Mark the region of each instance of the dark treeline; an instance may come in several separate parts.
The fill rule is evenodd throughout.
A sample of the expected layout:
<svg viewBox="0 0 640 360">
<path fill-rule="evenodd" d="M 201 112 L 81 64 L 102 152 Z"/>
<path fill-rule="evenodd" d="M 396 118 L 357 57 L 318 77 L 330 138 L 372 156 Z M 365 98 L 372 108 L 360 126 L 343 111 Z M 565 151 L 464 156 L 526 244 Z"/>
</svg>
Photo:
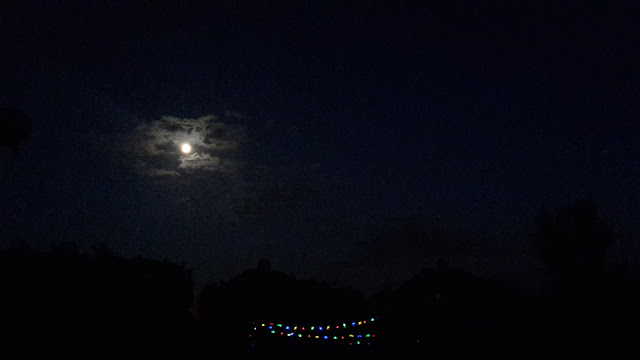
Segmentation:
<svg viewBox="0 0 640 360">
<path fill-rule="evenodd" d="M 190 270 L 172 263 L 139 258 L 123 259 L 100 247 L 89 253 L 80 253 L 73 244 L 62 244 L 46 254 L 16 247 L 0 252 L 0 325 L 4 335 L 1 357 L 9 359 L 60 356 L 68 358 L 216 358 L 223 356 L 262 358 L 336 357 L 341 358 L 453 358 L 483 355 L 506 358 L 578 357 L 615 358 L 639 355 L 635 345 L 638 337 L 640 286 L 636 272 L 612 261 L 607 253 L 615 244 L 615 232 L 611 224 L 601 219 L 593 202 L 587 199 L 564 208 L 540 212 L 532 241 L 549 275 L 549 290 L 541 295 L 535 295 L 495 278 L 485 279 L 449 266 L 443 258 L 435 268 L 426 268 L 396 289 L 388 289 L 369 298 L 354 290 L 337 288 L 312 280 L 302 280 L 273 269 L 267 259 L 229 280 L 206 286 L 197 296 L 193 295 Z M 378 336 L 371 346 L 336 346 L 339 342 L 310 341 L 251 330 L 265 322 L 334 324 L 372 316 L 381 317 L 372 328 Z"/>
<path fill-rule="evenodd" d="M 80 254 L 73 244 L 64 244 L 47 253 L 32 252 L 25 248 L 13 248 L 0 253 L 0 324 L 3 336 L 2 353 L 4 359 L 53 357 L 60 358 L 132 358 L 183 355 L 192 320 L 189 310 L 193 301 L 190 272 L 180 266 L 168 262 L 154 261 L 140 258 L 124 259 L 113 255 L 104 249 L 97 249 L 91 254 Z"/>
</svg>

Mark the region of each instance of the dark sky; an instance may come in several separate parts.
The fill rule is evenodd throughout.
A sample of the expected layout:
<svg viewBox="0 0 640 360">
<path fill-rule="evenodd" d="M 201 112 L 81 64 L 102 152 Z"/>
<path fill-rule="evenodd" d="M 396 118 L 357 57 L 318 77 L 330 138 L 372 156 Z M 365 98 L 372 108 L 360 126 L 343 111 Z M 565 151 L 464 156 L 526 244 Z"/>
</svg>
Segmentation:
<svg viewBox="0 0 640 360">
<path fill-rule="evenodd" d="M 402 280 L 440 256 L 481 275 L 498 274 L 527 283 L 538 267 L 529 245 L 533 216 L 543 206 L 563 205 L 588 193 L 595 196 L 620 233 L 619 255 L 637 257 L 640 207 L 640 7 L 636 1 L 534 2 L 530 5 L 491 6 L 481 1 L 434 1 L 429 5 L 387 5 L 302 2 L 295 7 L 238 5 L 174 6 L 164 2 L 141 2 L 134 6 L 106 0 L 102 6 L 71 6 L 65 1 L 34 1 L 32 5 L 13 6 L 0 11 L 0 105 L 22 108 L 34 118 L 34 133 L 15 162 L 2 151 L 2 218 L 5 244 L 17 236 L 42 249 L 61 241 L 75 241 L 84 249 L 103 242 L 121 255 L 172 259 L 193 267 L 198 284 L 228 278 L 268 256 L 276 268 L 305 277 L 313 277 L 370 291 Z M 181 143 L 191 142 L 194 151 L 187 156 L 179 152 Z"/>
</svg>

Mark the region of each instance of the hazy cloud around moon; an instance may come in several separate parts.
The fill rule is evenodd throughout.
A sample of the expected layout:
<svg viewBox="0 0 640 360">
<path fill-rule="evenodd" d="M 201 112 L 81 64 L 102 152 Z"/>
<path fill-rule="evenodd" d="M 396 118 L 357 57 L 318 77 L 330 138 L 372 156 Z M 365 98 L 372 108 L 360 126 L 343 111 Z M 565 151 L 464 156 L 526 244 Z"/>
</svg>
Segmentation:
<svg viewBox="0 0 640 360">
<path fill-rule="evenodd" d="M 191 209 L 199 209 L 198 216 L 208 216 L 209 221 L 214 218 L 227 223 L 243 223 L 249 221 L 262 221 L 294 214 L 311 203 L 318 193 L 318 186 L 315 182 L 316 177 L 305 174 L 310 171 L 307 167 L 293 171 L 285 162 L 274 167 L 263 163 L 257 158 L 247 158 L 253 153 L 245 147 L 256 146 L 256 138 L 248 139 L 244 126 L 231 122 L 249 119 L 236 113 L 227 113 L 221 118 L 211 115 L 195 118 L 181 118 L 168 115 L 157 120 L 141 123 L 130 132 L 108 140 L 110 147 L 120 159 L 153 185 L 150 189 L 163 192 L 162 199 L 169 204 L 184 206 Z M 190 145 L 190 153 L 183 152 L 182 147 L 185 143 Z M 127 144 L 121 147 L 113 145 L 123 141 Z"/>
<path fill-rule="evenodd" d="M 131 144 L 135 167 L 150 176 L 177 176 L 190 173 L 207 172 L 235 173 L 240 169 L 239 152 L 244 139 L 244 132 L 242 127 L 218 121 L 216 117 L 211 115 L 191 119 L 167 116 L 158 120 L 142 124 L 135 128 L 131 137 Z M 181 146 L 184 142 L 191 146 L 191 152 L 185 155 L 181 150 Z"/>
</svg>

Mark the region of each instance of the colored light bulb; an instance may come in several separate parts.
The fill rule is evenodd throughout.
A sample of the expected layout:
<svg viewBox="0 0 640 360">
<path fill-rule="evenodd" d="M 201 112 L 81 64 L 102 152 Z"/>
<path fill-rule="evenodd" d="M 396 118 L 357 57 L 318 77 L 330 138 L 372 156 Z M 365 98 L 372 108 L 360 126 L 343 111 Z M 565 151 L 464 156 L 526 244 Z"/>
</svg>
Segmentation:
<svg viewBox="0 0 640 360">
<path fill-rule="evenodd" d="M 280 324 L 277 324 L 278 327 L 282 327 L 284 325 Z"/>
<path fill-rule="evenodd" d="M 311 328 L 312 332 L 314 330 L 314 326 L 312 326 Z"/>
<path fill-rule="evenodd" d="M 275 334 L 275 330 L 271 330 L 271 333 L 274 334 Z"/>
<path fill-rule="evenodd" d="M 367 339 L 369 336 L 370 338 L 370 334 L 366 334 Z"/>
<path fill-rule="evenodd" d="M 324 329 L 321 327 L 319 327 L 319 330 L 322 331 Z"/>
<path fill-rule="evenodd" d="M 272 327 L 271 325 L 267 328 L 272 329 L 273 329 L 273 325 Z"/>
<path fill-rule="evenodd" d="M 260 325 L 263 327 L 266 325 L 264 323 Z"/>
<path fill-rule="evenodd" d="M 360 345 L 360 341 L 357 341 L 357 344 Z"/>
<path fill-rule="evenodd" d="M 293 330 L 294 328 L 294 331 L 297 330 L 297 326 L 294 326 Z"/>
<path fill-rule="evenodd" d="M 302 330 L 305 331 L 305 327 L 302 327 Z"/>
<path fill-rule="evenodd" d="M 324 339 L 328 339 L 328 336 L 324 336 Z"/>
<path fill-rule="evenodd" d="M 373 318 L 371 318 L 372 323 L 375 319 Z"/>
<path fill-rule="evenodd" d="M 358 321 L 358 325 L 362 325 L 362 324 L 361 320 L 359 323 Z"/>
<path fill-rule="evenodd" d="M 301 338 L 302 336 L 302 334 L 298 334 L 298 337 Z"/>
<path fill-rule="evenodd" d="M 290 330 L 290 327 L 288 326 L 285 327 L 286 330 Z"/>
<path fill-rule="evenodd" d="M 346 328 L 346 324 L 344 323 L 343 322 L 343 327 Z"/>
</svg>

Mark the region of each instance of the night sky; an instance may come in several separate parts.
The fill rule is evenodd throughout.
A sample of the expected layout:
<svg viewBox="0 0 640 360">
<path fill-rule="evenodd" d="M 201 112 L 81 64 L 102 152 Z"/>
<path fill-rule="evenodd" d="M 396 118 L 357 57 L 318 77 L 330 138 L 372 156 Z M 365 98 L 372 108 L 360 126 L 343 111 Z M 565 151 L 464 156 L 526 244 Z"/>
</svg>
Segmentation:
<svg viewBox="0 0 640 360">
<path fill-rule="evenodd" d="M 302 1 L 296 6 L 254 5 L 171 5 L 167 2 L 104 2 L 102 6 L 61 5 L 67 1 L 34 1 L 29 5 L 6 5 L 0 12 L 0 105 L 21 108 L 34 119 L 34 132 L 15 160 L 2 148 L 1 216 L 4 246 L 17 238 L 44 250 L 61 241 L 74 241 L 84 250 L 102 242 L 120 255 L 173 260 L 193 268 L 196 285 L 229 278 L 267 256 L 276 268 L 303 278 L 313 277 L 371 292 L 407 279 L 442 255 L 455 265 L 485 276 L 497 274 L 528 286 L 536 282 L 539 266 L 530 245 L 534 214 L 543 206 L 564 205 L 589 193 L 599 200 L 603 214 L 614 220 L 620 239 L 616 254 L 631 259 L 640 256 L 640 220 L 640 6 L 637 1 L 525 2 L 533 5 L 488 5 L 481 1 L 433 1 L 428 5 L 385 5 L 381 2 L 362 2 L 358 5 Z M 193 146 L 190 154 L 180 152 L 183 142 Z"/>
</svg>

